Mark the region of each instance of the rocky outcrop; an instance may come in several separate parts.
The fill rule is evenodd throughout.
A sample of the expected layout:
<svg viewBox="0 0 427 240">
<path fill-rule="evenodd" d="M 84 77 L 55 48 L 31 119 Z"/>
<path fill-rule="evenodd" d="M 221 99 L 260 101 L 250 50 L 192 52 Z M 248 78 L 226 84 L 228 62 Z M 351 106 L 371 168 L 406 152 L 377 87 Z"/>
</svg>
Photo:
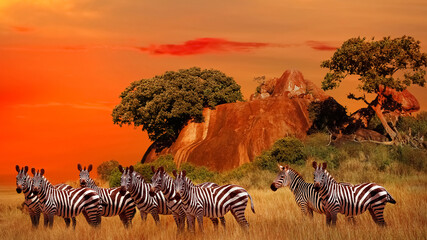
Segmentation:
<svg viewBox="0 0 427 240">
<path fill-rule="evenodd" d="M 178 166 L 185 162 L 190 162 L 196 165 L 205 166 L 212 170 L 224 171 L 234 168 L 251 161 L 265 150 L 270 148 L 276 140 L 289 135 L 304 138 L 311 125 L 308 115 L 308 106 L 313 101 L 322 101 L 329 97 L 319 88 L 309 81 L 305 80 L 300 71 L 288 70 L 280 77 L 268 81 L 261 86 L 257 94 L 252 95 L 250 101 L 218 105 L 215 110 L 205 109 L 203 114 L 205 119 L 203 123 L 190 122 L 180 133 L 174 144 L 158 153 L 151 149 L 144 155 L 143 161 L 150 162 L 157 158 L 159 154 L 172 154 Z"/>
</svg>

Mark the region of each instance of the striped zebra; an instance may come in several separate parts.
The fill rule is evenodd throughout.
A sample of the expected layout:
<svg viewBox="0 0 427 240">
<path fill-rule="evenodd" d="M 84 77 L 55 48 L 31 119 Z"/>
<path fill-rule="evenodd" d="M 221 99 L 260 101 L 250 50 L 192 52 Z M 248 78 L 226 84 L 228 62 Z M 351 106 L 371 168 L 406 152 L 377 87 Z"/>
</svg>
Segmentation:
<svg viewBox="0 0 427 240">
<path fill-rule="evenodd" d="M 97 186 L 95 182 L 90 176 L 89 172 L 93 169 L 91 164 L 87 167 L 82 168 L 82 167 L 79 163 L 76 168 L 80 171 L 79 178 L 81 187 L 87 187 L 96 191 L 100 197 L 103 204 L 101 214 L 101 216 L 108 217 L 119 215 L 120 218 L 124 226 L 127 227 L 131 225 L 136 212 L 135 203 L 131 196 L 128 192 L 121 194 L 121 187 L 111 188 L 102 188 Z"/>
<path fill-rule="evenodd" d="M 101 212 L 101 201 L 99 195 L 94 190 L 87 188 L 80 188 L 68 190 L 63 190 L 57 189 L 43 176 L 45 171 L 42 169 L 36 172 L 34 168 L 32 168 L 33 177 L 32 186 L 33 193 L 36 194 L 41 204 L 42 211 L 48 218 L 50 228 L 53 226 L 53 217 L 56 215 L 66 218 L 77 217 L 82 211 L 88 223 L 94 227 L 100 225 L 101 221 L 100 210 Z"/>
<path fill-rule="evenodd" d="M 323 205 L 318 193 L 314 189 L 314 183 L 307 183 L 299 173 L 287 165 L 283 166 L 279 165 L 278 164 L 280 171 L 271 186 L 271 190 L 275 191 L 279 188 L 289 186 L 290 190 L 294 194 L 295 200 L 299 207 L 300 207 L 303 214 L 308 216 L 313 217 L 313 211 L 321 214 L 324 213 Z"/>
<path fill-rule="evenodd" d="M 315 170 L 314 173 L 314 188 L 319 194 L 322 199 L 326 216 L 326 223 L 335 225 L 337 220 L 337 214 L 340 213 L 346 216 L 355 216 L 363 213 L 368 209 L 373 219 L 378 225 L 385 226 L 386 224 L 383 215 L 385 204 L 388 202 L 395 204 L 396 202 L 388 192 L 381 186 L 374 183 L 365 183 L 352 186 L 344 185 L 337 183 L 333 177 L 326 170 L 327 165 L 325 162 L 321 165 L 314 161 L 312 165 Z"/>
<path fill-rule="evenodd" d="M 153 173 L 152 180 L 152 186 L 149 193 L 153 195 L 161 191 L 164 195 L 167 202 L 167 206 L 174 212 L 184 213 L 184 218 L 181 220 L 183 225 L 185 218 L 185 213 L 182 206 L 182 202 L 177 195 L 175 188 L 174 181 L 172 177 L 171 177 L 165 172 L 164 167 L 159 167 L 156 171 L 153 165 L 152 168 Z M 207 182 L 196 185 L 199 187 L 206 188 L 215 187 L 219 187 L 219 185 L 215 183 L 210 182 Z M 214 229 L 218 227 L 219 222 L 217 218 L 210 218 L 214 225 Z M 224 217 L 220 217 L 221 224 L 225 229 L 225 224 L 226 222 Z M 184 226 L 181 227 L 184 228 Z"/>
<path fill-rule="evenodd" d="M 184 170 L 178 174 L 174 169 L 173 174 L 176 178 L 174 182 L 178 198 L 180 198 L 183 204 L 184 212 L 185 210 L 190 231 L 195 232 L 195 220 L 196 218 L 199 225 L 199 230 L 203 233 L 203 216 L 213 218 L 223 217 L 229 210 L 243 229 L 248 229 L 249 225 L 245 217 L 245 210 L 249 197 L 251 200 L 251 210 L 255 213 L 253 202 L 252 198 L 244 188 L 236 185 L 226 185 L 217 187 L 205 188 L 195 186 L 190 179 L 186 177 L 186 171 Z"/>
<path fill-rule="evenodd" d="M 36 194 L 32 193 L 32 178 L 28 174 L 28 166 L 21 168 L 16 164 L 16 170 L 18 173 L 16 179 L 16 184 L 17 188 L 16 189 L 17 193 L 23 192 L 24 196 L 24 205 L 27 206 L 32 224 L 33 227 L 38 227 L 41 213 L 42 211 L 41 204 Z M 66 184 L 59 184 L 54 186 L 55 188 L 63 190 L 69 190 L 73 188 Z M 69 227 L 71 222 L 69 218 L 64 218 L 67 227 Z M 45 214 L 44 219 L 44 225 L 47 226 L 48 224 L 48 218 Z M 72 220 L 73 222 L 74 229 L 76 225 L 76 220 L 73 216 Z"/>
<path fill-rule="evenodd" d="M 139 173 L 135 172 L 133 166 L 131 166 L 125 169 L 119 164 L 119 169 L 122 174 L 121 179 L 121 192 L 124 193 L 128 191 L 130 195 L 135 202 L 140 212 L 142 220 L 147 220 L 147 214 L 151 214 L 157 225 L 160 221 L 159 214 L 164 215 L 170 215 L 172 214 L 178 227 L 179 227 L 179 216 L 171 211 L 166 205 L 166 201 L 164 196 L 161 192 L 152 197 L 149 193 L 150 187 L 151 189 L 151 184 L 145 182 L 143 177 Z"/>
</svg>

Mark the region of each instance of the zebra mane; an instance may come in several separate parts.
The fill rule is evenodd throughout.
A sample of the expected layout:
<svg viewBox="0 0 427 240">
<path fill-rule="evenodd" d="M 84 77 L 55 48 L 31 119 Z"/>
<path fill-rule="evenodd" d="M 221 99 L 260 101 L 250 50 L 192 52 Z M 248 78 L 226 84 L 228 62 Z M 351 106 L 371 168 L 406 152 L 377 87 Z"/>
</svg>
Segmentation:
<svg viewBox="0 0 427 240">
<path fill-rule="evenodd" d="M 288 170 L 289 170 L 299 177 L 303 180 L 305 181 L 302 175 L 294 169 L 289 167 L 288 166 Z"/>
<path fill-rule="evenodd" d="M 328 178 L 334 183 L 335 183 L 339 184 L 329 172 L 325 169 L 323 169 L 323 170 Z"/>
</svg>

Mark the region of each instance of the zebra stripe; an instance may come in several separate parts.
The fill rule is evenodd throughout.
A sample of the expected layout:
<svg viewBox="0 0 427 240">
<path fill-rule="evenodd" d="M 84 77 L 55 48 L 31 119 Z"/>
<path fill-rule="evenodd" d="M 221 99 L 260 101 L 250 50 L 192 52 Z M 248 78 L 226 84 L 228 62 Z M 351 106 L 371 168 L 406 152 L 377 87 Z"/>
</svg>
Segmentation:
<svg viewBox="0 0 427 240">
<path fill-rule="evenodd" d="M 24 194 L 24 205 L 28 207 L 31 223 L 32 221 L 32 226 L 36 228 L 39 224 L 40 216 L 42 212 L 41 204 L 36 194 L 32 193 L 32 178 L 28 174 L 28 166 L 24 166 L 21 170 L 17 164 L 16 169 L 18 173 L 16 179 L 16 183 L 17 187 L 16 190 L 19 194 L 22 191 Z M 63 190 L 69 190 L 73 188 L 70 185 L 64 184 L 59 184 L 54 186 L 55 188 Z M 70 218 L 64 218 L 67 227 L 71 226 L 70 225 Z M 44 221 L 46 227 L 48 224 L 48 217 L 44 215 Z M 72 220 L 73 222 L 74 229 L 76 225 L 76 220 L 73 216 Z"/>
<path fill-rule="evenodd" d="M 80 186 L 89 188 L 95 190 L 100 197 L 102 201 L 102 207 L 101 216 L 110 217 L 119 215 L 120 218 L 124 226 L 127 227 L 131 225 L 136 212 L 135 203 L 128 191 L 123 194 L 120 193 L 120 187 L 112 188 L 102 188 L 97 186 L 94 180 L 90 177 L 89 173 L 92 169 L 92 165 L 89 165 L 87 169 L 78 164 L 78 169 L 80 172 L 79 176 L 80 180 Z"/>
<path fill-rule="evenodd" d="M 157 193 L 161 191 L 164 195 L 167 202 L 168 207 L 171 211 L 175 212 L 180 216 L 183 218 L 179 220 L 182 224 L 181 228 L 184 229 L 185 213 L 182 205 L 182 201 L 179 198 L 175 190 L 174 182 L 173 178 L 168 175 L 164 170 L 164 167 L 160 167 L 156 171 L 153 166 L 152 170 L 154 174 L 152 177 L 152 187 L 150 190 L 150 194 Z M 199 187 L 206 188 L 215 187 L 219 187 L 219 185 L 215 183 L 210 182 L 207 182 L 196 185 Z M 210 218 L 214 225 L 214 229 L 218 227 L 219 222 L 217 218 Z M 224 228 L 226 222 L 224 217 L 220 217 L 221 224 Z"/>
<path fill-rule="evenodd" d="M 41 204 L 42 210 L 48 218 L 50 228 L 53 226 L 53 217 L 56 215 L 66 218 L 76 217 L 78 215 L 82 212 L 90 225 L 97 226 L 101 223 L 100 212 L 101 208 L 99 195 L 94 190 L 87 188 L 80 188 L 68 190 L 61 190 L 54 188 L 48 180 L 43 176 L 44 172 L 44 168 L 36 172 L 33 167 L 32 172 L 34 175 L 32 185 L 33 194 L 36 194 Z"/>
<path fill-rule="evenodd" d="M 173 173 L 176 178 L 174 182 L 177 193 L 182 201 L 184 210 L 187 216 L 190 231 L 194 232 L 195 228 L 195 219 L 197 218 L 200 231 L 203 231 L 203 216 L 213 218 L 222 217 L 229 211 L 231 211 L 236 220 L 241 226 L 242 228 L 246 229 L 250 226 L 245 217 L 245 211 L 248 200 L 248 196 L 251 200 L 251 210 L 255 213 L 252 199 L 245 189 L 236 185 L 226 185 L 217 187 L 205 188 L 198 187 L 193 184 L 191 180 L 186 177 L 186 170 L 178 174 L 174 171 Z"/>
<path fill-rule="evenodd" d="M 150 213 L 157 224 L 160 222 L 159 214 L 164 215 L 171 215 L 173 212 L 167 207 L 166 200 L 164 196 L 161 192 L 150 197 L 149 191 L 151 187 L 151 184 L 145 183 L 143 177 L 138 173 L 133 170 L 133 165 L 128 168 L 124 169 L 119 165 L 119 169 L 122 173 L 121 180 L 121 193 L 128 191 L 130 195 L 135 202 L 140 212 L 142 220 L 146 220 L 148 212 Z"/>
<path fill-rule="evenodd" d="M 314 186 L 316 191 L 318 191 L 323 203 L 326 215 L 326 223 L 335 225 L 336 223 L 338 212 L 347 216 L 353 216 L 361 214 L 368 209 L 375 223 L 382 226 L 386 225 L 383 215 L 385 204 L 388 202 L 395 204 L 396 202 L 386 190 L 384 187 L 374 183 L 365 183 L 357 185 L 345 185 L 337 183 L 333 177 L 326 171 L 327 164 L 319 165 L 315 162 L 313 162 L 314 174 Z"/>
<path fill-rule="evenodd" d="M 279 165 L 280 171 L 274 181 L 271 185 L 271 190 L 275 191 L 279 188 L 289 186 L 290 190 L 294 194 L 295 200 L 298 205 L 301 209 L 302 213 L 311 217 L 313 217 L 313 211 L 319 213 L 324 213 L 323 205 L 318 193 L 314 189 L 314 183 L 307 183 L 299 173 L 286 165 L 284 167 Z"/>
</svg>

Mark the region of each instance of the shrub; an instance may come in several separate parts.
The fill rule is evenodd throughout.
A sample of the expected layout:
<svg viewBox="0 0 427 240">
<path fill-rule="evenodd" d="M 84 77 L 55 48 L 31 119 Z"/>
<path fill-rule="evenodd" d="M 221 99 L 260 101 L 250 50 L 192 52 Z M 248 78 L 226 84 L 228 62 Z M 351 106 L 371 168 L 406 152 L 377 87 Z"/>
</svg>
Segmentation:
<svg viewBox="0 0 427 240">
<path fill-rule="evenodd" d="M 110 176 L 111 176 L 113 171 L 117 168 L 119 164 L 118 161 L 114 160 L 109 160 L 111 161 L 106 161 L 102 163 L 97 167 L 97 171 L 98 175 L 101 179 L 105 181 L 109 181 Z"/>
<path fill-rule="evenodd" d="M 397 123 L 397 127 L 399 131 L 406 132 L 407 134 L 410 128 L 411 130 L 411 134 L 414 135 L 418 134 L 421 136 L 427 137 L 427 112 L 423 111 L 416 116 L 415 117 L 411 116 L 403 116 L 399 117 L 399 119 Z"/>
</svg>

